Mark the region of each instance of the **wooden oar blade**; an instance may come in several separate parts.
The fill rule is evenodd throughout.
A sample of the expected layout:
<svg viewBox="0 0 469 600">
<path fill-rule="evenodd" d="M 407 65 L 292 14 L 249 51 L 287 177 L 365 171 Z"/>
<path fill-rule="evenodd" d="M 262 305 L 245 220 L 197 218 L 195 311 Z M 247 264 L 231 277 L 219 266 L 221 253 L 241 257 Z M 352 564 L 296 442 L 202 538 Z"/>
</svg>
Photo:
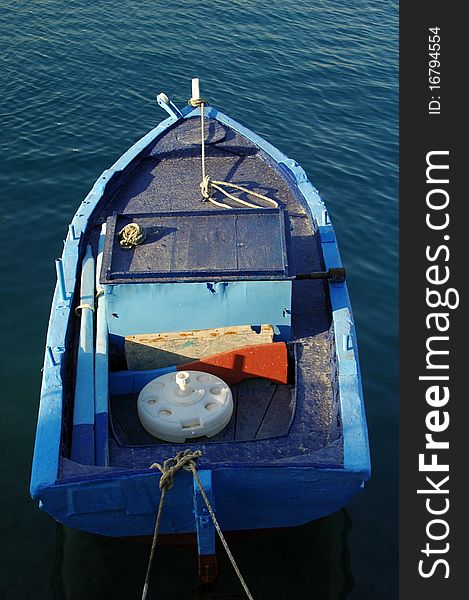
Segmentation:
<svg viewBox="0 0 469 600">
<path fill-rule="evenodd" d="M 245 379 L 259 377 L 271 380 L 277 383 L 286 384 L 288 377 L 288 355 L 286 343 L 281 342 L 250 346 L 217 354 L 175 367 L 179 370 L 198 370 L 216 375 L 231 386 Z"/>
</svg>

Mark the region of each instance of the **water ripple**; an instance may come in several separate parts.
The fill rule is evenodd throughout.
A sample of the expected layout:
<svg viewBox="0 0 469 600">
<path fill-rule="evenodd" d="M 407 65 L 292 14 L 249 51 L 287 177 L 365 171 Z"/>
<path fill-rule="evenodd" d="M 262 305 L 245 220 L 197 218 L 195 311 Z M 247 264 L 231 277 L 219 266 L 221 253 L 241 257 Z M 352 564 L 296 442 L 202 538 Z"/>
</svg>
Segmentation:
<svg viewBox="0 0 469 600">
<path fill-rule="evenodd" d="M 0 116 L 2 122 L 0 182 L 2 193 L 0 232 L 9 243 L 0 245 L 0 257 L 7 280 L 17 282 L 6 291 L 5 339 L 14 345 L 25 313 L 31 325 L 26 337 L 31 341 L 29 387 L 36 385 L 54 273 L 53 258 L 59 255 L 70 217 L 101 171 L 111 165 L 129 145 L 164 118 L 154 99 L 163 90 L 181 107 L 190 95 L 190 77 L 200 76 L 203 94 L 215 105 L 266 138 L 302 165 L 329 205 L 346 268 L 358 331 L 370 429 L 379 462 L 370 489 L 383 489 L 381 499 L 393 494 L 391 487 L 396 472 L 378 440 L 396 430 L 397 416 L 397 201 L 397 32 L 397 2 L 327 0 L 212 0 L 204 4 L 194 0 L 176 3 L 151 0 L 94 3 L 84 0 L 60 3 L 43 0 L 13 3 L 0 0 L 0 83 L 3 94 Z M 373 505 L 359 527 L 378 533 L 385 527 L 377 507 Z M 19 399 L 28 410 L 24 417 L 32 430 L 38 402 L 34 392 Z M 24 388 L 24 369 L 10 370 L 11 387 Z M 32 512 L 24 525 L 37 526 Z M 389 573 L 387 589 L 392 593 L 394 580 Z M 29 449 L 32 440 L 23 436 L 22 445 Z M 30 474 L 21 473 L 23 490 Z M 21 235 L 11 234 L 20 225 Z M 357 561 L 358 579 L 362 562 Z"/>
</svg>

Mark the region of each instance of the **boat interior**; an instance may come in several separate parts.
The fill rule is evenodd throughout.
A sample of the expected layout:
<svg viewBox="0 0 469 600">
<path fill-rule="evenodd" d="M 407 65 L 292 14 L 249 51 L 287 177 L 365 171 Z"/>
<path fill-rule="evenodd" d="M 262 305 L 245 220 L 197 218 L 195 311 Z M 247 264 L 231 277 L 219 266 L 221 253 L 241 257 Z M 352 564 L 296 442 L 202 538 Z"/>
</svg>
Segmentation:
<svg viewBox="0 0 469 600">
<path fill-rule="evenodd" d="M 204 463 L 215 469 L 227 465 L 312 465 L 329 468 L 341 468 L 343 455 L 334 342 L 327 281 L 297 277 L 324 270 L 321 246 L 307 207 L 290 174 L 247 138 L 214 118 L 205 118 L 205 157 L 207 173 L 214 179 L 237 184 L 276 201 L 277 207 L 237 190 L 231 192 L 241 199 L 256 204 L 257 208 L 243 206 L 215 191 L 214 198 L 231 206 L 227 209 L 200 199 L 201 172 L 200 117 L 181 120 L 155 141 L 149 144 L 125 169 L 112 177 L 90 220 L 82 246 L 90 244 L 95 258 L 98 254 L 103 223 L 106 227 L 99 280 L 103 288 L 106 310 L 109 405 L 106 421 L 107 453 L 105 462 L 84 466 L 70 460 L 74 398 L 73 383 L 65 389 L 61 473 L 64 478 L 98 469 L 143 470 L 187 447 L 204 451 Z M 188 334 L 249 326 L 249 344 L 269 328 L 272 342 L 285 342 L 288 349 L 288 380 L 282 383 L 259 377 L 246 379 L 232 386 L 234 410 L 227 427 L 212 437 L 194 437 L 178 444 L 153 437 L 141 424 L 137 408 L 138 393 L 151 378 L 153 369 L 193 361 L 194 355 L 172 341 L 154 364 L 140 337 Z M 68 334 L 68 370 L 75 372 L 80 332 L 80 316 L 72 317 Z M 119 232 L 130 223 L 140 224 L 146 235 L 144 242 L 130 249 L 119 245 Z M 214 345 L 205 351 L 214 354 L 225 347 Z M 79 298 L 79 277 L 75 297 Z"/>
</svg>

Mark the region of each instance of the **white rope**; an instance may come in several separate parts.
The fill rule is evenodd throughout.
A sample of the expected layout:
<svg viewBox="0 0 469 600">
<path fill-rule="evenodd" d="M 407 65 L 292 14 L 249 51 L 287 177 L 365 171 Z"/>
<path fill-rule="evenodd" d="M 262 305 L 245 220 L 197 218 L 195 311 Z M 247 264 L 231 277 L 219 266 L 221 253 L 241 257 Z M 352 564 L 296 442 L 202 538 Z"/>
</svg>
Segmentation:
<svg viewBox="0 0 469 600">
<path fill-rule="evenodd" d="M 230 205 L 214 200 L 211 194 L 211 189 L 213 188 L 224 194 L 227 197 L 234 201 L 252 208 L 261 208 L 260 206 L 249 202 L 231 194 L 220 186 L 223 186 L 237 189 L 249 195 L 256 197 L 269 203 L 276 208 L 278 207 L 278 202 L 263 195 L 248 189 L 240 185 L 224 181 L 212 180 L 207 176 L 200 184 L 202 196 L 213 204 L 226 208 L 232 208 Z"/>
<path fill-rule="evenodd" d="M 247 201 L 235 196 L 227 191 L 224 187 L 235 189 L 239 190 L 249 196 L 252 196 L 270 204 L 276 208 L 279 206 L 276 201 L 262 194 L 253 191 L 240 185 L 225 181 L 213 180 L 206 175 L 205 154 L 204 110 L 204 100 L 191 98 L 188 103 L 193 106 L 200 107 L 201 123 L 201 152 L 202 174 L 202 180 L 200 184 L 201 194 L 204 199 L 219 207 L 231 209 L 231 206 L 223 202 L 214 199 L 213 194 L 214 189 L 233 201 L 251 208 L 261 208 L 263 207 Z"/>
<path fill-rule="evenodd" d="M 81 303 L 83 304 L 79 304 L 75 309 L 75 313 L 78 317 L 80 314 L 81 310 L 86 309 L 90 310 L 93 312 L 95 312 L 95 307 L 87 303 Z"/>
</svg>

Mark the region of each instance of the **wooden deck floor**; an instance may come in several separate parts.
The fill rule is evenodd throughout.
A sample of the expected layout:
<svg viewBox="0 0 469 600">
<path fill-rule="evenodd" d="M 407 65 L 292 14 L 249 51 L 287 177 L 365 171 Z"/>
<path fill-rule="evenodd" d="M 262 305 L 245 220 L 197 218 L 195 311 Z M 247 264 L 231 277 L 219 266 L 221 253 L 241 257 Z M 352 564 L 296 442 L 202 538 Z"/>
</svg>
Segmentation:
<svg viewBox="0 0 469 600">
<path fill-rule="evenodd" d="M 265 380 L 256 379 L 242 382 L 232 388 L 234 408 L 232 417 L 228 425 L 218 434 L 210 438 L 203 438 L 205 442 L 217 442 L 259 440 L 285 435 L 287 431 L 294 413 L 295 394 L 293 385 L 278 385 Z M 165 443 L 151 435 L 144 429 L 140 422 L 137 411 L 137 394 L 132 395 L 116 396 L 111 397 L 111 420 L 114 437 L 121 446 L 145 446 L 161 443 Z"/>
</svg>

